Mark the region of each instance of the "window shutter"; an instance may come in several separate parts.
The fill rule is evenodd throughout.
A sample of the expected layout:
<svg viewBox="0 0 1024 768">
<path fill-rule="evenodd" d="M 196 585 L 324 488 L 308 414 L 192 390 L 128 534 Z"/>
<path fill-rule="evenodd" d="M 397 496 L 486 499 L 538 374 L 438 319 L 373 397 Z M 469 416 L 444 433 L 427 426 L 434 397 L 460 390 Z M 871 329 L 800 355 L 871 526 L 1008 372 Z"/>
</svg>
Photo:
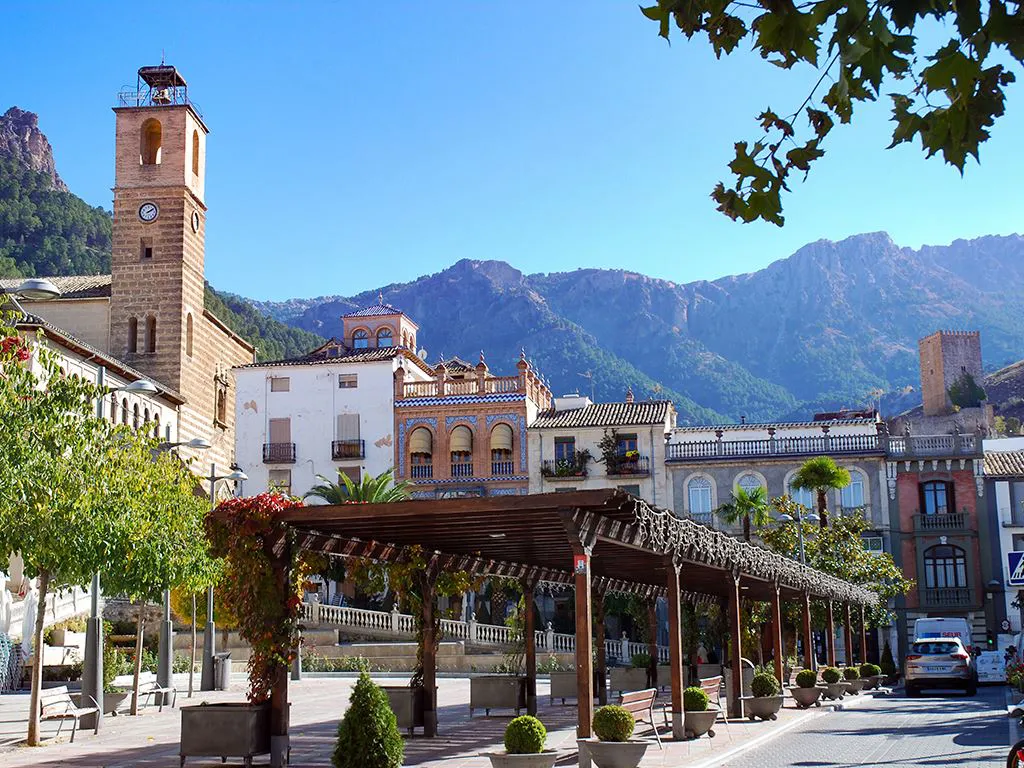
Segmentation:
<svg viewBox="0 0 1024 768">
<path fill-rule="evenodd" d="M 281 419 L 270 419 L 269 422 L 270 443 L 291 443 L 290 426 L 290 418 L 283 418 Z"/>
<path fill-rule="evenodd" d="M 507 450 L 511 451 L 513 447 L 513 433 L 511 427 L 506 424 L 499 424 L 492 430 L 491 441 L 491 450 Z"/>
<path fill-rule="evenodd" d="M 337 417 L 337 439 L 342 441 L 349 440 L 356 440 L 360 439 L 360 421 L 359 414 L 339 414 Z"/>
<path fill-rule="evenodd" d="M 451 432 L 450 441 L 450 452 L 472 452 L 472 434 L 467 426 L 458 426 Z"/>
<path fill-rule="evenodd" d="M 427 429 L 420 427 L 413 431 L 410 437 L 410 453 L 415 453 L 432 454 L 432 437 L 430 433 Z"/>
</svg>

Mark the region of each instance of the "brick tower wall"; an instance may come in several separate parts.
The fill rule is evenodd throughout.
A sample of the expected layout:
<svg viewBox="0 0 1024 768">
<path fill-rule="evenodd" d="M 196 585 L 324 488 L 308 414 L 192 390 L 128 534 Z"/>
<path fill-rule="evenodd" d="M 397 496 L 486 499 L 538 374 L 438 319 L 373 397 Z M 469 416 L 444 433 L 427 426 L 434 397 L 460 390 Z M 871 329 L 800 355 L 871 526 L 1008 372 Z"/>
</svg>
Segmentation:
<svg viewBox="0 0 1024 768">
<path fill-rule="evenodd" d="M 954 331 L 938 331 L 920 340 L 919 346 L 922 393 L 925 416 L 947 415 L 953 409 L 948 393 L 949 389 L 964 372 L 970 373 L 980 385 L 983 377 L 980 338 L 980 332 Z"/>
</svg>

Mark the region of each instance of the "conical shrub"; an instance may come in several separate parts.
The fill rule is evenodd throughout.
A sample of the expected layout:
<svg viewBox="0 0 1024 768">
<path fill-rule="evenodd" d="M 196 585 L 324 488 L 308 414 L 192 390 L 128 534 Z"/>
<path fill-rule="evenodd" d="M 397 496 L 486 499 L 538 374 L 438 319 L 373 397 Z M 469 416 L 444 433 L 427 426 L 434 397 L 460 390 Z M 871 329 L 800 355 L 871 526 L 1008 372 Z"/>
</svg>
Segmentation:
<svg viewBox="0 0 1024 768">
<path fill-rule="evenodd" d="M 391 709 L 386 693 L 372 682 L 368 674 L 364 671 L 356 684 L 350 699 L 350 705 L 339 725 L 337 741 L 332 761 L 335 768 L 400 768 L 404 757 L 404 742 L 398 730 L 395 715 Z"/>
</svg>

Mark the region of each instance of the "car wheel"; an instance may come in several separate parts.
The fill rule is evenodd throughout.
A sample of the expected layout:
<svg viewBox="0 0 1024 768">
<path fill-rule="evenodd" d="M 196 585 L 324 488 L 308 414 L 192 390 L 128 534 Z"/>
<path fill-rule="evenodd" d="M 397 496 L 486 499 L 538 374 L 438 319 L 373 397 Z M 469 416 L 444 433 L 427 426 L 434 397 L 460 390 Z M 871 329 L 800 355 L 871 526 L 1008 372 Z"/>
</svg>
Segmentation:
<svg viewBox="0 0 1024 768">
<path fill-rule="evenodd" d="M 909 698 L 914 698 L 918 697 L 920 692 L 918 688 L 915 687 L 908 684 L 906 687 L 906 696 Z"/>
</svg>

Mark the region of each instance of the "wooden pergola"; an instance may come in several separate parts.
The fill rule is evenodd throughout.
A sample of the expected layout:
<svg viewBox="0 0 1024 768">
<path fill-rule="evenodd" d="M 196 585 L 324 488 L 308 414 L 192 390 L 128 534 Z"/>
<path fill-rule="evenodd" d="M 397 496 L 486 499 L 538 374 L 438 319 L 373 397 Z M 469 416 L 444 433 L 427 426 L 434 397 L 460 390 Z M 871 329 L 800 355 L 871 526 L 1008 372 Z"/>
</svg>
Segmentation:
<svg viewBox="0 0 1024 768">
<path fill-rule="evenodd" d="M 683 660 L 680 609 L 683 600 L 712 600 L 726 605 L 731 639 L 731 714 L 741 715 L 741 678 L 740 598 L 770 603 L 776 673 L 782 679 L 782 600 L 799 602 L 803 609 L 803 635 L 807 666 L 813 666 L 809 600 L 826 601 L 830 664 L 834 659 L 833 603 L 845 607 L 847 637 L 851 636 L 850 607 L 875 604 L 874 593 L 807 567 L 775 553 L 648 504 L 620 490 L 606 489 L 535 495 L 406 501 L 386 504 L 323 505 L 289 509 L 281 519 L 294 531 L 293 546 L 337 556 L 365 558 L 384 563 L 401 563 L 416 546 L 428 560 L 422 577 L 424 638 L 425 735 L 436 735 L 435 665 L 433 636 L 436 578 L 443 571 L 464 570 L 477 575 L 520 578 L 528 606 L 542 581 L 575 587 L 578 736 L 590 737 L 593 712 L 592 639 L 592 594 L 633 593 L 651 602 L 665 596 L 668 606 L 673 737 L 683 738 Z M 528 711 L 536 712 L 536 658 L 533 610 L 525 611 L 525 632 Z M 272 733 L 287 744 L 287 677 L 282 675 L 272 697 Z M 597 667 L 604 668 L 603 620 L 597 624 Z"/>
</svg>

